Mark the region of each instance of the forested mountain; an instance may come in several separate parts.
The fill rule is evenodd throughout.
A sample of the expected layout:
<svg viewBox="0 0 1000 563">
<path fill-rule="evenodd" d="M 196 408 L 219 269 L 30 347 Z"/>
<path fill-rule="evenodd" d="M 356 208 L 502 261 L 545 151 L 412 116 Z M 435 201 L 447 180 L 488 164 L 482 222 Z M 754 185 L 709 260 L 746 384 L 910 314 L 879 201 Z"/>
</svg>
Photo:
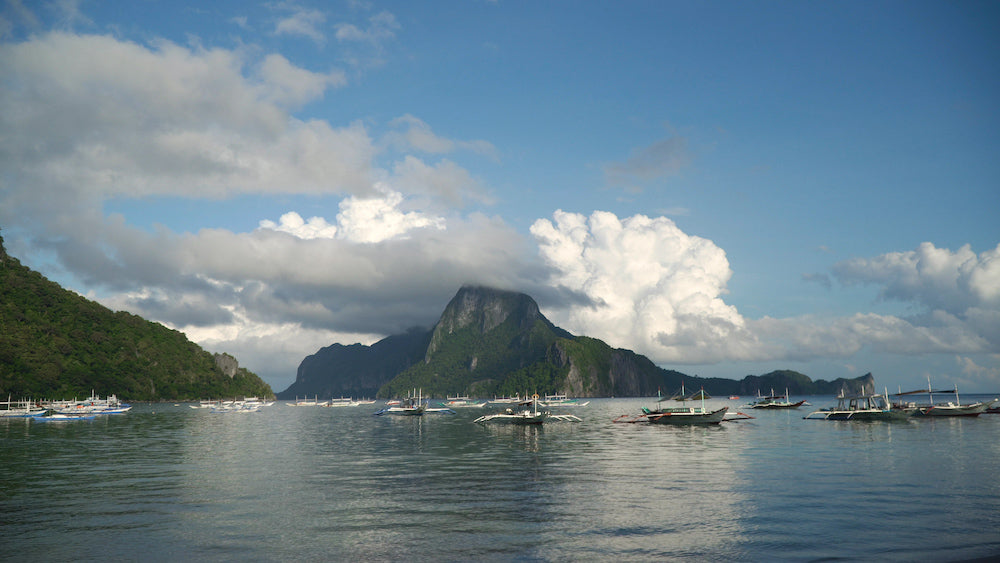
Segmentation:
<svg viewBox="0 0 1000 563">
<path fill-rule="evenodd" d="M 123 399 L 135 401 L 177 400 L 247 396 L 269 397 L 274 393 L 258 376 L 239 366 L 232 356 L 211 354 L 188 340 L 184 334 L 125 312 L 116 312 L 65 289 L 28 268 L 7 254 L 0 236 L 0 397 L 57 399 L 89 396 L 92 391 L 101 395 L 116 394 Z"/>
<path fill-rule="evenodd" d="M 645 357 L 628 350 L 612 348 L 598 339 L 573 335 L 555 326 L 541 314 L 535 301 L 525 294 L 482 287 L 462 287 L 447 306 L 434 328 L 386 338 L 370 347 L 357 344 L 350 346 L 332 345 L 305 359 L 299 368 L 296 382 L 278 397 L 318 395 L 321 399 L 342 396 L 398 397 L 418 387 L 428 396 L 464 394 L 479 397 L 532 393 L 547 394 L 559 392 L 578 397 L 651 396 L 660 391 L 668 395 L 684 384 L 691 392 L 700 388 L 717 395 L 768 393 L 771 387 L 796 394 L 834 394 L 842 387 L 856 391 L 866 379 L 812 382 L 807 376 L 786 371 L 736 380 L 721 378 L 701 378 L 658 367 Z"/>
</svg>

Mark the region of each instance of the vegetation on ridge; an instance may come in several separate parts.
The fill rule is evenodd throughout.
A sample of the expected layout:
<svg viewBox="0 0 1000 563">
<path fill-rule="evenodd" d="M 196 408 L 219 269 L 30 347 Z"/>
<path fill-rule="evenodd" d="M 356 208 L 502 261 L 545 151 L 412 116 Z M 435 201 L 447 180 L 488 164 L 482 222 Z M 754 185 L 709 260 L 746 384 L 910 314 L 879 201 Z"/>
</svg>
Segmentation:
<svg viewBox="0 0 1000 563">
<path fill-rule="evenodd" d="M 229 376 L 222 371 L 213 355 L 188 340 L 184 334 L 125 312 L 116 312 L 65 289 L 7 255 L 0 236 L 0 396 L 19 398 L 85 398 L 93 392 L 103 395 L 114 394 L 131 401 L 189 400 L 253 395 L 267 397 L 273 395 L 271 388 L 256 375 L 241 367 Z"/>
</svg>

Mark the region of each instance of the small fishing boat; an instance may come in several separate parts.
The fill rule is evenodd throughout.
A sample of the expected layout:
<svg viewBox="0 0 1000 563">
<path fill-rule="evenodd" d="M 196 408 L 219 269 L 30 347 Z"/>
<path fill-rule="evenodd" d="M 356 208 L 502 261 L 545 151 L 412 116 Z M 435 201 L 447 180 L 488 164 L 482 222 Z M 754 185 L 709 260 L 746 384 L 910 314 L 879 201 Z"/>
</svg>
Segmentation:
<svg viewBox="0 0 1000 563">
<path fill-rule="evenodd" d="M 713 411 L 708 410 L 703 406 L 701 407 L 670 407 L 653 410 L 644 408 L 643 412 L 649 423 L 658 424 L 688 425 L 693 424 L 720 424 L 725 418 L 729 408 L 725 406 Z"/>
<path fill-rule="evenodd" d="M 896 393 L 896 398 L 927 394 L 927 402 L 920 403 L 898 399 L 893 407 L 905 411 L 911 415 L 917 417 L 931 416 L 936 417 L 975 417 L 989 410 L 992 405 L 998 402 L 997 398 L 991 401 L 982 401 L 962 406 L 956 384 L 953 390 L 932 390 L 929 377 L 927 389 Z M 954 401 L 935 403 L 934 398 L 935 393 L 940 394 L 954 394 Z"/>
<path fill-rule="evenodd" d="M 589 405 L 589 401 L 585 401 L 581 402 L 579 399 L 573 398 L 569 398 L 564 394 L 555 394 L 553 395 L 546 395 L 542 401 L 541 399 L 541 405 L 549 407 L 580 407 Z"/>
<path fill-rule="evenodd" d="M 257 412 L 264 407 L 273 405 L 273 402 L 264 402 L 256 397 L 246 397 L 241 400 L 235 399 L 231 401 L 222 401 L 211 408 L 211 412 L 216 413 L 238 413 L 243 414 Z"/>
<path fill-rule="evenodd" d="M 612 421 L 618 423 L 626 423 L 647 422 L 653 424 L 686 425 L 699 425 L 718 424 L 727 419 L 728 405 L 714 410 L 706 409 L 705 400 L 711 398 L 703 389 L 691 396 L 684 395 L 682 386 L 682 392 L 669 397 L 658 397 L 658 404 L 668 400 L 692 400 L 691 397 L 696 396 L 701 400 L 701 406 L 675 407 L 662 407 L 655 409 L 643 407 L 641 415 L 622 415 Z M 743 418 L 751 418 L 744 414 Z"/>
<path fill-rule="evenodd" d="M 7 402 L 0 402 L 0 418 L 18 418 L 33 417 L 45 413 L 47 409 L 37 405 L 33 401 L 29 400 L 11 401 L 9 396 Z"/>
<path fill-rule="evenodd" d="M 331 399 L 328 401 L 319 404 L 319 406 L 324 407 L 346 407 L 359 406 L 361 403 L 353 400 L 353 398 L 342 397 L 337 399 Z"/>
<path fill-rule="evenodd" d="M 837 397 L 838 402 L 836 407 L 818 410 L 806 415 L 804 419 L 828 420 L 843 421 L 849 420 L 864 421 L 894 421 L 908 419 L 909 413 L 900 409 L 894 409 L 889 401 L 887 392 L 883 394 L 867 393 L 863 389 L 861 394 L 847 395 L 843 390 Z"/>
<path fill-rule="evenodd" d="M 500 397 L 494 397 L 494 399 L 489 401 L 490 404 L 517 404 L 522 402 L 519 395 Z"/>
<path fill-rule="evenodd" d="M 291 403 L 286 403 L 287 406 L 300 407 L 316 406 L 320 406 L 321 404 L 318 399 L 318 395 L 311 400 L 306 397 L 300 400 L 296 397 L 295 402 Z"/>
<path fill-rule="evenodd" d="M 477 423 L 498 422 L 519 425 L 539 425 L 548 420 L 554 421 L 581 422 L 580 418 L 573 415 L 553 414 L 547 411 L 538 411 L 539 398 L 536 393 L 530 400 L 520 403 L 517 408 L 507 408 L 502 412 L 481 416 L 473 421 Z"/>
<path fill-rule="evenodd" d="M 466 396 L 448 396 L 445 402 L 441 403 L 442 406 L 450 408 L 481 408 L 487 406 L 487 401 L 475 401 Z"/>
<path fill-rule="evenodd" d="M 413 390 L 415 391 L 407 398 L 400 400 L 399 404 L 386 407 L 372 414 L 380 417 L 385 414 L 407 416 L 419 416 L 424 414 L 426 409 L 422 396 L 422 391 Z"/>
<path fill-rule="evenodd" d="M 188 405 L 192 409 L 211 409 L 218 406 L 221 402 L 217 400 L 201 400 L 198 405 Z"/>
<path fill-rule="evenodd" d="M 132 407 L 130 404 L 124 403 L 114 394 L 103 399 L 92 392 L 91 396 L 84 400 L 80 401 L 56 401 L 48 406 L 57 414 L 71 415 L 86 414 L 104 415 L 121 414 L 128 412 Z"/>
<path fill-rule="evenodd" d="M 47 415 L 33 416 L 32 420 L 40 422 L 61 422 L 85 420 L 91 420 L 97 418 L 97 414 L 70 414 L 52 413 Z"/>
<path fill-rule="evenodd" d="M 784 395 L 776 395 L 772 388 L 770 396 L 761 396 L 758 389 L 757 400 L 749 406 L 754 409 L 794 409 L 804 405 L 809 405 L 805 399 L 794 403 L 788 400 L 788 393 L 787 388 Z"/>
</svg>

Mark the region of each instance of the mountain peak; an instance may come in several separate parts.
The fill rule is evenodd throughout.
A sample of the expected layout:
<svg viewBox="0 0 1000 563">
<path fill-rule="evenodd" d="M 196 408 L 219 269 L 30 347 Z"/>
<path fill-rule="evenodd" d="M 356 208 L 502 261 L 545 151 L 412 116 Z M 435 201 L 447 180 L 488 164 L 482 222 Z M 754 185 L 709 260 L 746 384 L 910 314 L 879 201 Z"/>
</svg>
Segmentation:
<svg viewBox="0 0 1000 563">
<path fill-rule="evenodd" d="M 480 286 L 463 286 L 453 298 L 445 309 L 438 323 L 438 327 L 448 331 L 475 325 L 480 331 L 485 333 L 503 323 L 512 315 L 520 315 L 522 323 L 532 323 L 541 315 L 535 301 L 526 294 Z"/>
</svg>

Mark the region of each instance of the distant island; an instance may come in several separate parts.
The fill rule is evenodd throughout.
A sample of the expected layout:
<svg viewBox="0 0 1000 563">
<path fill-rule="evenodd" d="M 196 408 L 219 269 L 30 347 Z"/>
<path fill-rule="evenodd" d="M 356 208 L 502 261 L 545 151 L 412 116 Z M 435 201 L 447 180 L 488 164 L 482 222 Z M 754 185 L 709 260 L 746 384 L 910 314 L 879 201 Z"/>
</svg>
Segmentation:
<svg viewBox="0 0 1000 563">
<path fill-rule="evenodd" d="M 574 335 L 554 325 L 541 314 L 535 301 L 529 295 L 486 287 L 463 286 L 445 308 L 433 329 L 414 328 L 403 334 L 390 336 L 370 346 L 331 344 L 302 360 L 294 383 L 276 396 L 284 400 L 308 395 L 326 399 L 343 396 L 373 396 L 386 398 L 402 396 L 417 388 L 429 396 L 467 395 L 477 397 L 505 396 L 528 393 L 563 394 L 579 397 L 652 396 L 660 392 L 668 395 L 683 385 L 692 392 L 701 388 L 711 395 L 752 395 L 786 390 L 795 395 L 835 394 L 843 390 L 854 392 L 874 383 L 870 373 L 858 378 L 814 381 L 804 374 L 783 369 L 762 375 L 748 375 L 741 380 L 697 377 L 659 367 L 646 357 L 628 350 L 612 348 L 599 339 Z"/>
<path fill-rule="evenodd" d="M 7 253 L 0 235 L 0 393 L 3 397 L 44 399 L 85 398 L 93 392 L 102 395 L 114 394 L 131 401 L 174 401 L 246 396 L 273 397 L 273 390 L 255 374 L 239 366 L 237 359 L 229 354 L 211 354 L 187 339 L 185 334 L 125 312 L 115 312 L 62 287 L 28 268 Z"/>
</svg>

